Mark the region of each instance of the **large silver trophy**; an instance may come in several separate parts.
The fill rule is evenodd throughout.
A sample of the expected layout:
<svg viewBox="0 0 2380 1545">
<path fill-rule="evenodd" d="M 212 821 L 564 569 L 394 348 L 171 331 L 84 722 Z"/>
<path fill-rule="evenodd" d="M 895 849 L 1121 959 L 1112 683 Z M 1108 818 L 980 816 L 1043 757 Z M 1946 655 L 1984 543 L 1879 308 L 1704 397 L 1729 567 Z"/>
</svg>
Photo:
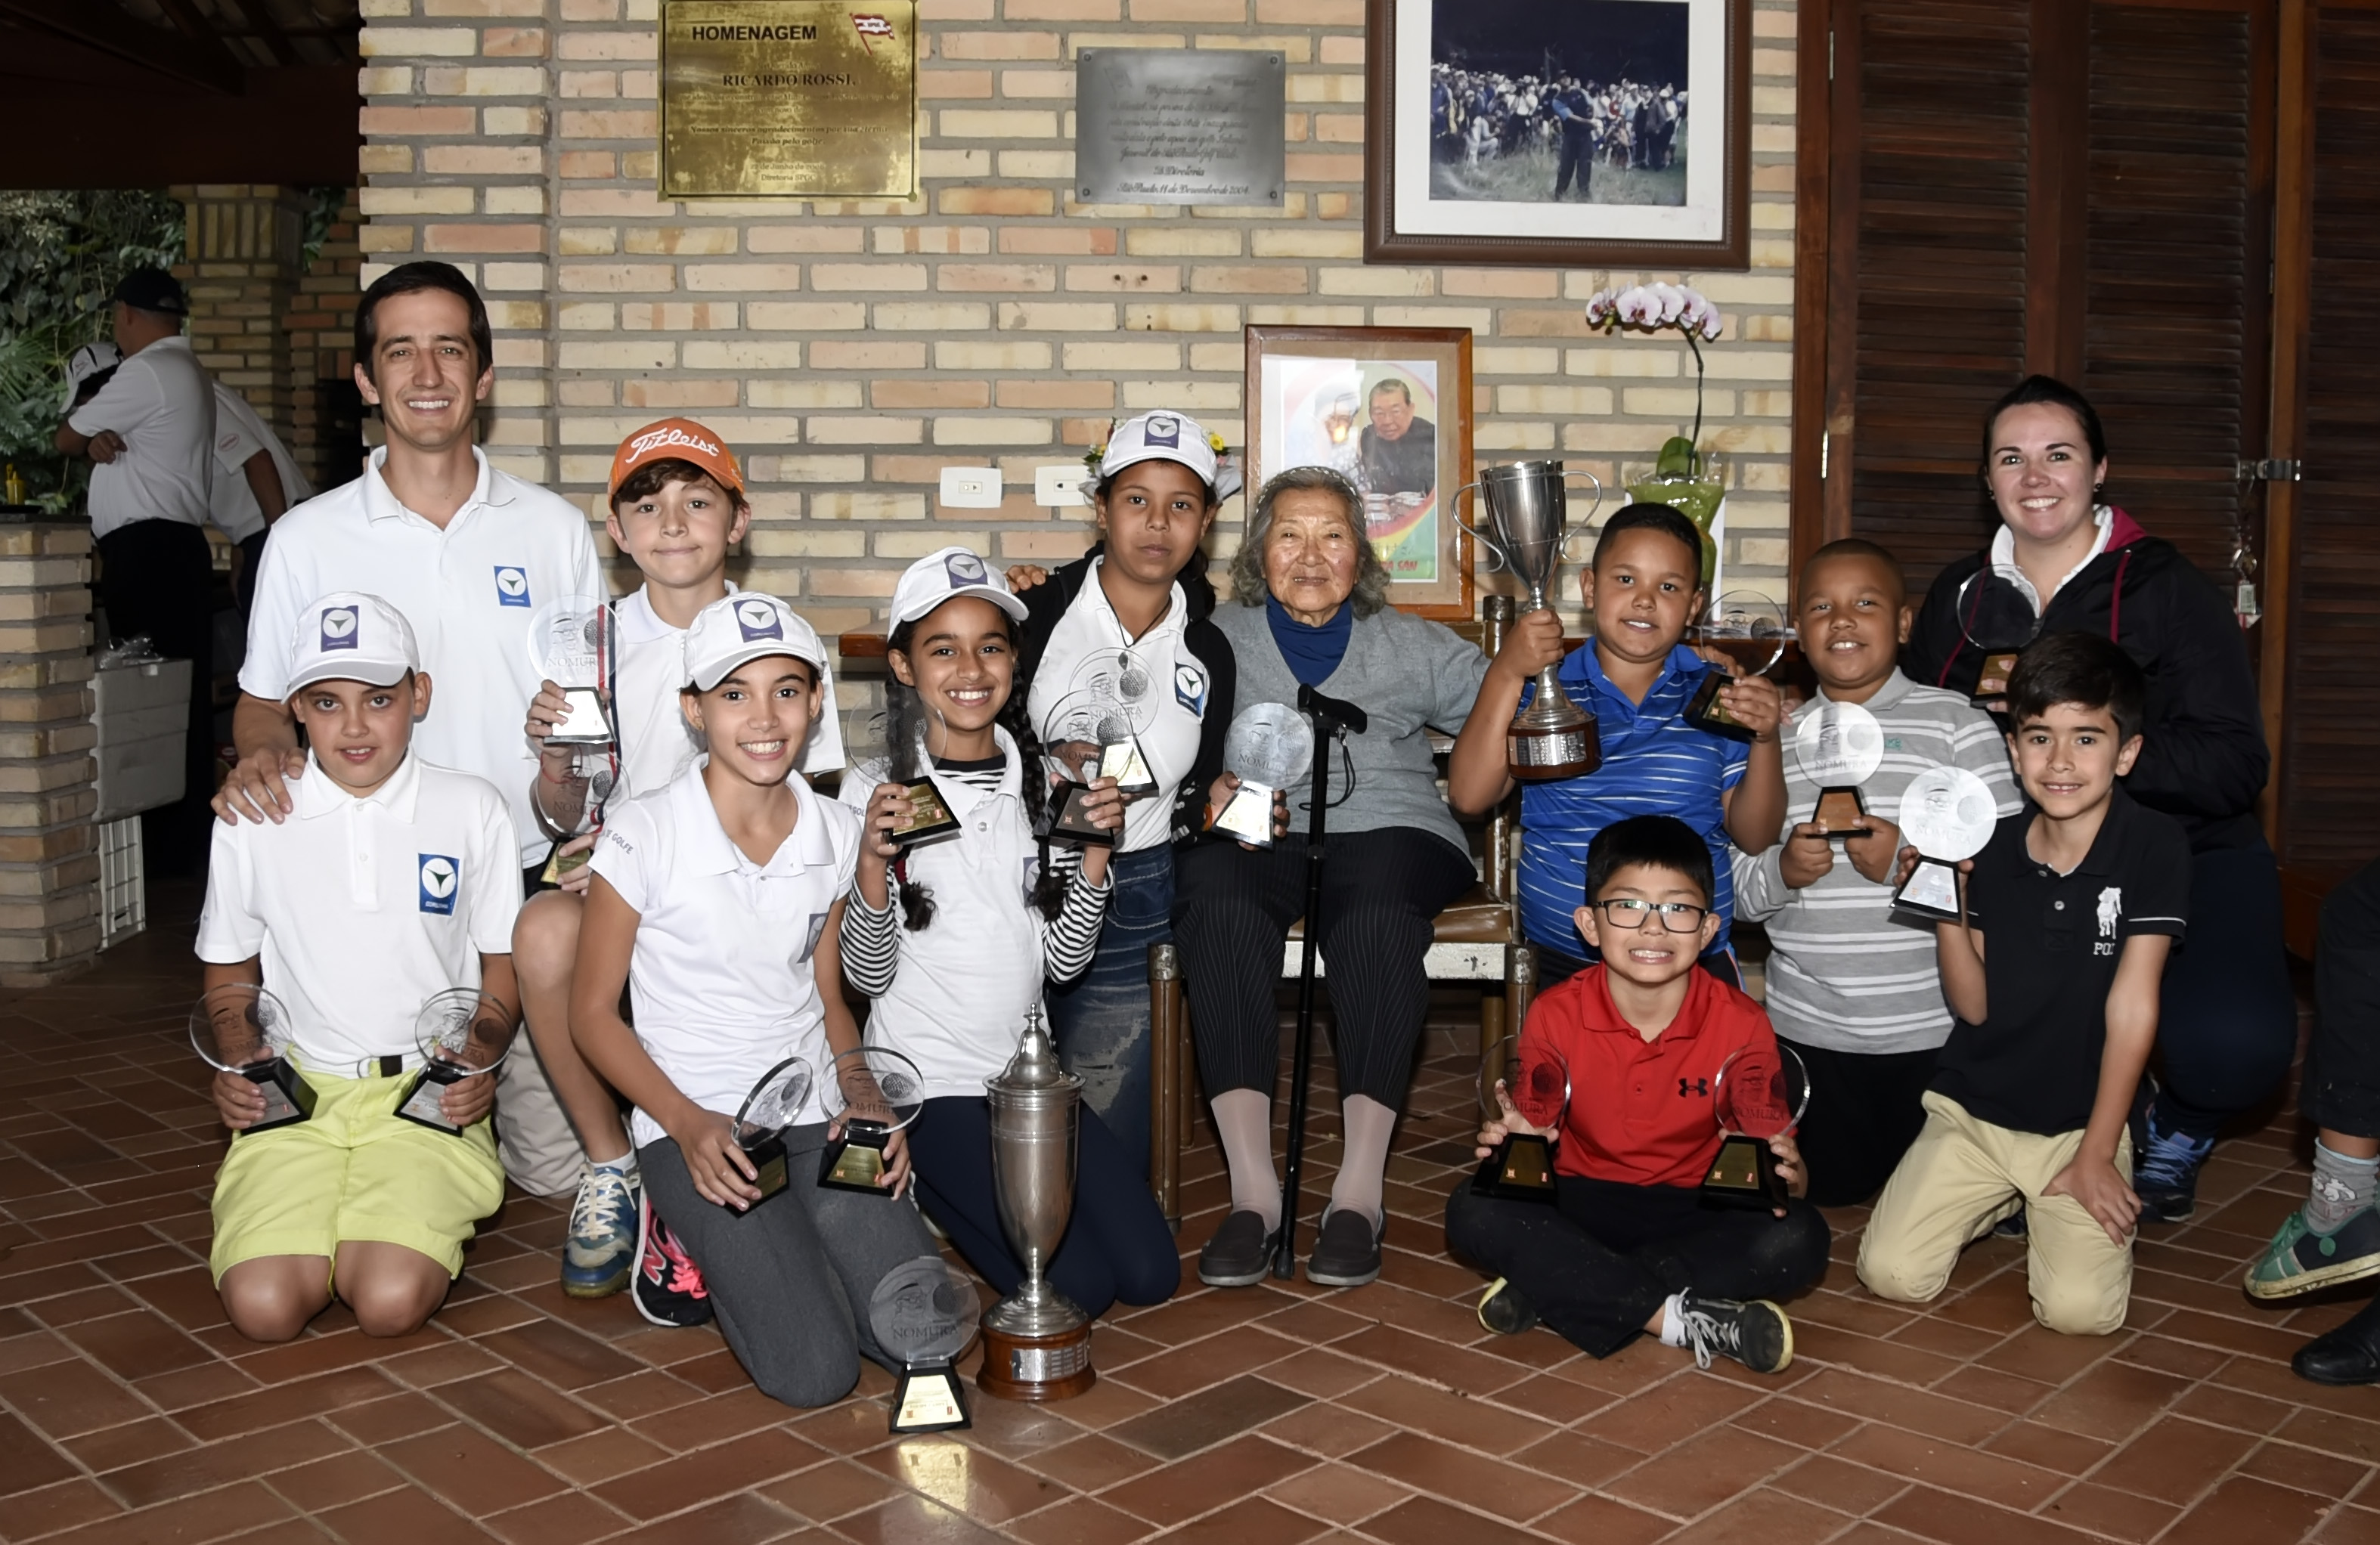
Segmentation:
<svg viewBox="0 0 2380 1545">
<path fill-rule="evenodd" d="M 1481 472 L 1478 481 L 1458 489 L 1451 502 L 1459 523 L 1462 494 L 1475 491 L 1488 511 L 1487 529 L 1463 523 L 1491 554 L 1529 585 L 1528 610 L 1544 610 L 1567 536 L 1566 483 L 1570 477 L 1585 477 L 1596 485 L 1596 500 L 1585 517 L 1590 520 L 1601 499 L 1601 483 L 1590 472 L 1567 473 L 1560 461 L 1537 461 L 1490 467 Z M 1568 697 L 1558 679 L 1558 665 L 1548 665 L 1536 674 L 1533 699 L 1516 716 L 1508 731 L 1508 769 L 1516 781 L 1548 781 L 1587 775 L 1600 766 L 1599 739 L 1596 718 Z"/>
<path fill-rule="evenodd" d="M 985 1081 L 990 1104 L 994 1189 L 1004 1235 L 1026 1272 L 1024 1283 L 983 1315 L 985 1354 L 978 1382 L 986 1393 L 1012 1399 L 1047 1401 L 1079 1394 L 1093 1385 L 1089 1316 L 1049 1284 L 1046 1269 L 1068 1230 L 1075 1185 L 1082 1080 L 1061 1067 L 1037 1006 L 1028 1009 L 1026 1028 L 1018 1050 L 1002 1073 Z"/>
</svg>

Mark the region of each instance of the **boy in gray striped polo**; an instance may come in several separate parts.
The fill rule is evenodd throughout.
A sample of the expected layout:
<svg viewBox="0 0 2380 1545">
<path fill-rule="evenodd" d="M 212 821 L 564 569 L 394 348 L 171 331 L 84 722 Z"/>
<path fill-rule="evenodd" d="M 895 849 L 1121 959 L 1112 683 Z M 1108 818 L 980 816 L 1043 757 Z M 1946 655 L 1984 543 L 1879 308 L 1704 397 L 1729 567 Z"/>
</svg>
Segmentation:
<svg viewBox="0 0 2380 1545">
<path fill-rule="evenodd" d="M 1897 923 L 1888 910 L 1900 835 L 1889 817 L 1912 779 L 1934 766 L 1955 763 L 1981 776 L 1994 791 L 2003 817 L 2022 808 L 2001 736 L 1989 718 L 1960 694 L 1915 684 L 1896 669 L 1897 647 L 1907 638 L 1912 616 L 1899 562 L 1873 543 L 1847 538 L 1820 548 L 1801 572 L 1795 608 L 1800 636 L 1825 700 L 1861 704 L 1876 716 L 1884 735 L 1884 760 L 1861 791 L 1869 813 L 1840 850 L 1810 821 L 1820 790 L 1787 756 L 1787 839 L 1759 855 L 1732 854 L 1737 916 L 1764 923 L 1774 948 L 1767 969 L 1767 1008 L 1779 1038 L 1791 1043 L 1810 1070 L 1810 1113 L 1799 1131 L 1814 1203 L 1829 1206 L 1864 1202 L 1879 1189 L 1925 1120 L 1920 1102 L 1952 1022 L 1939 983 L 1933 930 Z"/>
</svg>

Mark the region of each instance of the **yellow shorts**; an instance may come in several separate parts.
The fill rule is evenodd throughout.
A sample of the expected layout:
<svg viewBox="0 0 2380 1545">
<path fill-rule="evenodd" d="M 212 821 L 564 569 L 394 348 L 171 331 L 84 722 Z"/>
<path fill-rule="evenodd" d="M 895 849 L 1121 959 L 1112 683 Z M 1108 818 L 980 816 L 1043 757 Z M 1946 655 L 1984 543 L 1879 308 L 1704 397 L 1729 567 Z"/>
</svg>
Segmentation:
<svg viewBox="0 0 2380 1545">
<path fill-rule="evenodd" d="M 504 1176 L 491 1126 L 485 1118 L 457 1135 L 429 1129 L 394 1115 L 412 1074 L 351 1080 L 307 1072 L 319 1099 L 311 1119 L 261 1133 L 236 1135 L 218 1174 L 212 1202 L 214 1234 L 209 1266 L 218 1285 L 227 1269 L 247 1260 L 277 1255 L 334 1257 L 341 1241 L 388 1242 L 409 1248 L 440 1261 L 453 1277 L 461 1272 L 463 1244 L 503 1200 Z"/>
</svg>

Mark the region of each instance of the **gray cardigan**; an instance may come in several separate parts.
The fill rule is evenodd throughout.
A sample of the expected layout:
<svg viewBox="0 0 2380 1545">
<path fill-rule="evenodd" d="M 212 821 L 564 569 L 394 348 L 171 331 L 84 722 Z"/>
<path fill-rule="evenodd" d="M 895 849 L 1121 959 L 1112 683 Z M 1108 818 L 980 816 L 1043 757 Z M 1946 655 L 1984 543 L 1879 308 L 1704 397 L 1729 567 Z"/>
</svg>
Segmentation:
<svg viewBox="0 0 2380 1545">
<path fill-rule="evenodd" d="M 1437 771 L 1424 726 L 1458 733 L 1475 701 L 1489 662 L 1480 650 L 1441 624 L 1386 608 L 1354 623 L 1345 655 L 1319 691 L 1365 709 L 1370 719 L 1366 733 L 1348 736 L 1346 746 L 1354 774 L 1352 793 L 1342 786 L 1346 772 L 1333 743 L 1317 751 L 1330 757 L 1330 832 L 1356 832 L 1401 826 L 1426 830 L 1467 851 L 1463 834 L 1436 786 Z M 1218 607 L 1212 620 L 1233 648 L 1238 673 L 1233 712 L 1263 701 L 1295 705 L 1298 684 L 1272 638 L 1266 608 L 1227 602 Z M 1310 787 L 1292 793 L 1293 833 L 1304 834 Z"/>
</svg>

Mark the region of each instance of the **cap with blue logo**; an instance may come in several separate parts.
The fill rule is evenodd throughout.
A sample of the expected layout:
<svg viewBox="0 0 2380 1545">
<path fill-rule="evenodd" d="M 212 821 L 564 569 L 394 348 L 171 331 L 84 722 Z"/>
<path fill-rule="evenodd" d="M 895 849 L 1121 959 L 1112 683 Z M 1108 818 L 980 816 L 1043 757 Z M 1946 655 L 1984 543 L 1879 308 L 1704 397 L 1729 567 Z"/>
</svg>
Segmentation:
<svg viewBox="0 0 2380 1545">
<path fill-rule="evenodd" d="M 408 622 L 392 604 L 376 596 L 359 592 L 332 592 L 300 610 L 291 640 L 292 665 L 284 697 L 323 680 L 353 680 L 378 686 L 392 685 L 419 668 L 419 649 Z"/>
<path fill-rule="evenodd" d="M 1219 462 L 1206 428 L 1193 418 L 1173 412 L 1150 412 L 1131 418 L 1114 429 L 1101 457 L 1099 472 L 1103 478 L 1138 463 L 1153 459 L 1168 459 L 1185 466 L 1211 489 L 1215 485 Z"/>
<path fill-rule="evenodd" d="M 695 619 L 685 638 L 685 659 L 690 684 L 698 691 L 710 692 L 740 665 L 768 656 L 789 656 L 809 663 L 818 675 L 819 709 L 796 767 L 806 775 L 842 767 L 846 760 L 828 652 L 811 625 L 780 597 L 749 590 L 735 592 L 706 607 Z"/>
<path fill-rule="evenodd" d="M 892 597 L 891 625 L 895 627 L 920 620 L 956 596 L 975 596 L 992 603 L 1018 622 L 1026 620 L 1027 605 L 1011 590 L 1004 576 L 978 553 L 963 546 L 950 546 L 914 561 L 899 579 Z"/>
</svg>

